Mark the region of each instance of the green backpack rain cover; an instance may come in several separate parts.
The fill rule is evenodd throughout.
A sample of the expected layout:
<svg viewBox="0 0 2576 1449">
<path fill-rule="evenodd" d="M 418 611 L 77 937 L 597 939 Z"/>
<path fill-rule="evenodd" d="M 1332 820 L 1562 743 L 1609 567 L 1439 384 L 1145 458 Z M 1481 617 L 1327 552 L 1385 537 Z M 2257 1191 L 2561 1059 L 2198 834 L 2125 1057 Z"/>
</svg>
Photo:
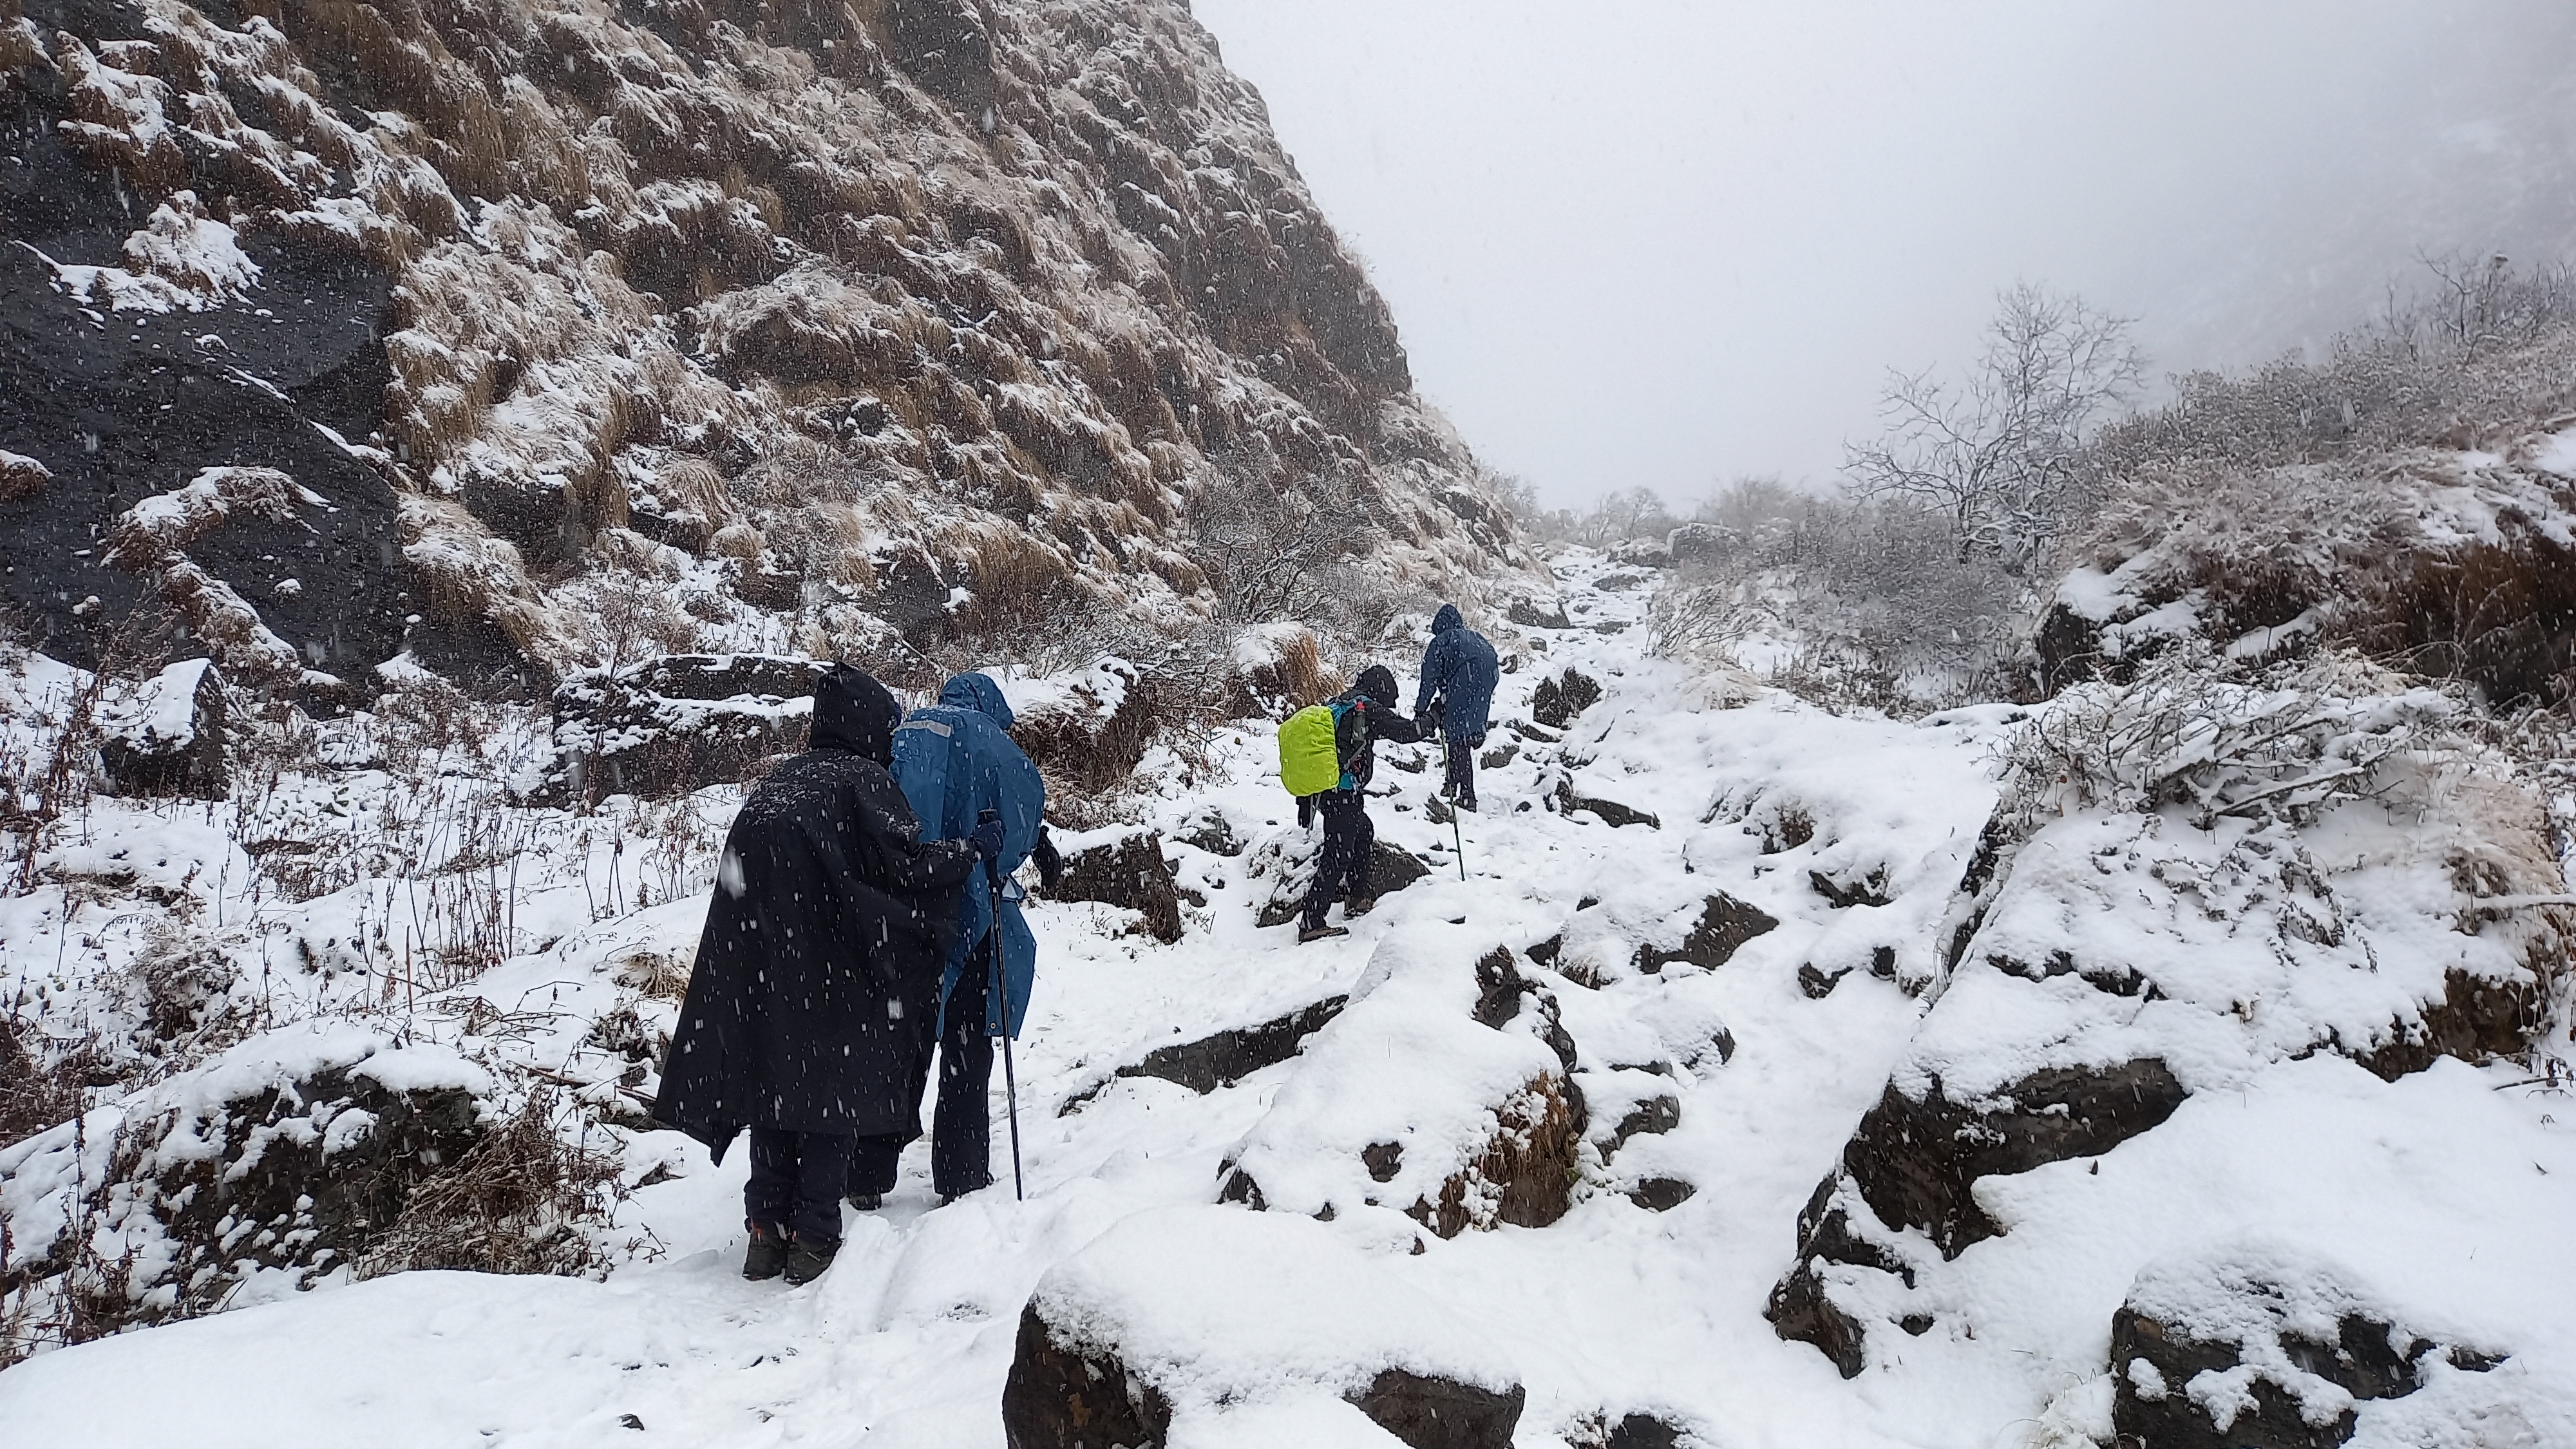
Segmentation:
<svg viewBox="0 0 2576 1449">
<path fill-rule="evenodd" d="M 1337 743 L 1338 710 L 1328 705 L 1313 705 L 1293 713 L 1278 729 L 1281 780 L 1291 796 L 1303 797 L 1333 790 L 1341 784 L 1342 774 Z"/>
</svg>

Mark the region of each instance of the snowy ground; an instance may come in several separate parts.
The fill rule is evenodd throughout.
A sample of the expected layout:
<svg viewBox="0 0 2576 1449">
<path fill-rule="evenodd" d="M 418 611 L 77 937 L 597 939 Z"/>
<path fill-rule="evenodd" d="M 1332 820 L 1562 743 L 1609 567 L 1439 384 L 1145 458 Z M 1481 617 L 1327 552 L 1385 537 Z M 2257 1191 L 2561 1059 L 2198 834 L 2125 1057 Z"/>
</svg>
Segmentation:
<svg viewBox="0 0 2576 1449">
<path fill-rule="evenodd" d="M 1360 984 L 1383 946 L 1451 942 L 1462 956 L 1564 936 L 1553 989 L 1586 1067 L 1663 1071 L 1682 1102 L 1676 1130 L 1637 1138 L 1588 1172 L 1574 1210 L 1554 1226 L 1431 1237 L 1385 1209 L 1346 1212 L 1325 1227 L 1478 1333 L 1529 1389 L 1517 1444 L 1559 1447 L 1591 1416 L 1653 1411 L 1718 1446 L 2070 1446 L 2109 1439 L 2108 1324 L 2139 1271 L 2174 1256 L 2284 1240 L 2331 1259 L 2419 1318 L 2511 1356 L 2493 1374 L 2453 1375 L 2364 1424 L 2364 1443 L 2576 1444 L 2576 1124 L 2562 1095 L 2452 1060 L 2389 1084 L 2330 1054 L 2272 1061 L 2110 1154 L 1987 1182 L 1979 1197 L 2007 1234 L 1975 1245 L 1926 1283 L 1944 1311 L 1924 1336 L 1875 1335 L 1869 1371 L 1847 1383 L 1816 1349 L 1775 1337 L 1762 1305 L 1794 1254 L 1797 1213 L 1916 1040 L 1962 876 L 1997 800 L 1991 753 L 2012 712 L 1979 710 L 1913 724 L 1842 718 L 1643 657 L 1645 589 L 1593 589 L 1605 566 L 1586 555 L 1564 561 L 1572 621 L 1505 679 L 1496 717 L 1526 719 L 1532 686 L 1571 663 L 1606 687 L 1559 743 L 1524 740 L 1462 824 L 1467 880 L 1431 808 L 1429 751 L 1390 750 L 1378 829 L 1436 867 L 1338 940 L 1305 947 L 1252 919 L 1271 894 L 1263 846 L 1295 832 L 1293 807 L 1265 772 L 1266 735 L 1226 742 L 1220 783 L 1151 802 L 1168 836 L 1213 808 L 1250 849 L 1232 858 L 1173 843 L 1182 884 L 1207 895 L 1179 945 L 1159 946 L 1107 906 L 1040 905 L 1041 979 L 1018 1062 L 1029 1200 L 1001 1188 L 934 1210 L 923 1144 L 883 1212 L 857 1216 L 834 1270 L 802 1290 L 739 1280 L 741 1158 L 718 1170 L 676 1133 L 619 1134 L 633 1192 L 611 1236 L 648 1245 L 602 1281 L 413 1273 L 323 1289 L 37 1357 L 0 1375 L 0 1443 L 144 1446 L 1000 1445 L 998 1407 L 1020 1309 L 1049 1269 L 1138 1213 L 1214 1203 L 1220 1171 L 1305 1063 L 1293 1060 L 1206 1095 L 1154 1079 L 1117 1079 L 1067 1116 L 1058 1108 L 1155 1047 L 1269 1019 Z M 634 962 L 690 952 L 703 898 L 645 886 L 651 909 L 603 913 L 592 890 L 564 883 L 520 906 L 519 937 L 552 943 L 414 1008 L 429 1039 L 485 1050 L 458 1027 L 470 995 L 529 1021 L 508 1050 L 580 1077 L 585 1024 L 637 999 Z M 1634 970 L 1634 944 L 1674 942 L 1719 891 L 1778 918 L 1720 969 Z M 1355 1414 L 1256 1404 L 1209 1443 L 1394 1443 Z M 383 890 L 362 885 L 299 907 L 278 941 L 380 938 Z M 69 991 L 41 962 L 65 945 L 40 893 L 11 903 L 0 936 L 12 973 Z M 542 821 L 525 838 L 599 873 L 643 854 Z M 1544 806 L 1559 786 L 1659 817 L 1621 828 Z M 1697 1194 L 1659 1214 L 1625 1195 L 1644 1177 L 1685 1179 Z M 1834 906 L 1810 877 L 1875 882 L 1887 905 Z M 238 856 L 182 818 L 163 837 L 196 860 Z M 1802 966 L 1841 980 L 1819 1000 L 1800 988 Z M 380 961 L 356 964 L 381 1005 Z"/>
</svg>

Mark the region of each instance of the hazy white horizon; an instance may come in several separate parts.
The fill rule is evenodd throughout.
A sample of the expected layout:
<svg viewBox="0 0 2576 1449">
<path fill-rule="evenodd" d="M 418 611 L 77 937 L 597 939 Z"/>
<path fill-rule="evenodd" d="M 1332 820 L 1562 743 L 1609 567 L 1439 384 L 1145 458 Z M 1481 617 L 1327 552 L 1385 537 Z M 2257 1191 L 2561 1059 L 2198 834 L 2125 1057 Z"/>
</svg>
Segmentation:
<svg viewBox="0 0 2576 1449">
<path fill-rule="evenodd" d="M 1884 374 L 1966 357 L 2000 287 L 2028 278 L 2133 317 L 2157 371 L 2245 363 L 2318 341 L 2366 317 L 2418 251 L 2497 250 L 2532 259 L 2576 251 L 2576 7 L 2554 0 L 2169 0 L 2149 8 L 2092 0 L 1805 0 L 1793 5 L 1602 0 L 1581 7 L 1506 0 L 1194 0 L 1231 67 L 1262 89 L 1282 142 L 1394 308 L 1419 384 L 1491 466 L 1526 476 L 1554 503 L 1642 483 L 1681 499 L 1741 473 L 1831 482 L 1846 438 L 1870 431 Z"/>
</svg>

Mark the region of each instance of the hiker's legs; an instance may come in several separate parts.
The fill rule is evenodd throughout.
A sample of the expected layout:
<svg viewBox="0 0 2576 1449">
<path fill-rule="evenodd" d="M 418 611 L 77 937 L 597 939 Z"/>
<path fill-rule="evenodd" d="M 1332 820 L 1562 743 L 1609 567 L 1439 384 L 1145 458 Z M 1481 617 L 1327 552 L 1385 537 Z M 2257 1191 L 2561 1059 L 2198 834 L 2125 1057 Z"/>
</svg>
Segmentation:
<svg viewBox="0 0 2576 1449">
<path fill-rule="evenodd" d="M 939 1051 L 938 1096 L 934 1111 L 932 1159 L 934 1189 L 944 1197 L 975 1191 L 992 1182 L 989 1087 L 994 1051 L 988 1031 L 990 986 L 989 966 L 982 951 L 974 952 L 948 999 Z"/>
<path fill-rule="evenodd" d="M 901 1132 L 877 1135 L 862 1135 L 852 1139 L 853 1148 L 849 1174 L 849 1185 L 852 1192 L 882 1196 L 891 1191 L 897 1182 L 900 1156 L 910 1136 Z M 917 1114 L 919 1100 L 917 1092 L 912 1099 Z"/>
<path fill-rule="evenodd" d="M 798 1135 L 787 1131 L 755 1127 L 749 1131 L 749 1171 L 744 1191 L 746 1221 L 784 1232 L 794 1214 L 798 1187 Z"/>
<path fill-rule="evenodd" d="M 842 1235 L 841 1203 L 847 1187 L 855 1138 L 845 1134 L 807 1134 L 796 1134 L 795 1200 L 788 1225 L 798 1242 L 814 1245 L 839 1243 Z"/>
<path fill-rule="evenodd" d="M 1304 925 L 1310 929 L 1322 926 L 1332 905 L 1340 900 L 1367 896 L 1373 831 L 1359 791 L 1335 791 L 1317 798 L 1322 815 L 1324 837 L 1315 875 L 1304 909 Z"/>
<path fill-rule="evenodd" d="M 1472 802 L 1475 798 L 1474 773 L 1476 743 L 1452 736 L 1446 738 L 1447 766 L 1445 788 L 1449 798 Z"/>
</svg>

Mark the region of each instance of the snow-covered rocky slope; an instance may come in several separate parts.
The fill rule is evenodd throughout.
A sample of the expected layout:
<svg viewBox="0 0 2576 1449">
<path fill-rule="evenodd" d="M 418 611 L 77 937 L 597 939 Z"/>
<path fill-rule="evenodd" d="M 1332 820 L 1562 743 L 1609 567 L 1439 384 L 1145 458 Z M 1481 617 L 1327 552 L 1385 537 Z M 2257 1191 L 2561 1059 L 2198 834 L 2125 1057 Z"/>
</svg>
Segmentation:
<svg viewBox="0 0 2576 1449">
<path fill-rule="evenodd" d="M 1424 581 L 1534 570 L 1459 439 L 1417 399 L 1391 314 L 1306 194 L 1261 105 L 1178 0 L 868 0 L 864 3 L 404 3 L 0 0 L 0 597 L 53 654 L 81 662 L 139 602 L 157 601 L 237 679 L 363 702 L 398 654 L 481 689 L 543 692 L 560 672 L 660 649 L 860 649 L 994 633 L 1075 604 L 1171 622 L 1208 603 L 1182 504 L 1219 466 L 1368 515 L 1383 572 Z"/>
<path fill-rule="evenodd" d="M 1479 814 L 1441 820 L 1429 750 L 1390 749 L 1374 816 L 1417 877 L 1340 939 L 1303 947 L 1261 919 L 1310 853 L 1256 726 L 1145 760 L 1135 823 L 1065 840 L 1075 852 L 1158 831 L 1185 929 L 1165 945 L 1137 911 L 1089 901 L 1040 905 L 1041 981 L 1017 1064 L 1027 1181 L 934 1209 L 922 1154 L 812 1287 L 741 1282 L 740 1166 L 635 1121 L 691 953 L 730 788 L 573 816 L 478 794 L 460 742 L 388 770 L 393 725 L 361 717 L 299 767 L 219 805 L 100 802 L 0 907 L 9 986 L 48 1033 L 95 1027 L 113 1052 L 184 1062 L 0 1152 L 12 1300 L 59 1318 L 61 1288 L 205 1316 L 44 1353 L 0 1373 L 0 1438 L 15 1445 L 1004 1444 L 1074 1443 L 1067 1405 L 1171 1445 L 2106 1445 L 2124 1431 L 2153 1444 L 2547 1445 L 2576 1443 L 2576 1124 L 2566 1118 L 2564 880 L 2534 791 L 2441 721 L 2439 697 L 2395 695 L 2336 716 L 2333 747 L 2389 773 L 2373 797 L 2271 811 L 2220 792 L 2203 806 L 2087 804 L 2028 779 L 2037 713 L 1997 705 L 1908 723 L 1832 716 L 1748 682 L 1645 657 L 1641 581 L 1578 553 L 1560 558 L 1570 627 L 1513 631 Z M 507 1219 L 561 1277 L 382 1270 L 442 1258 L 351 1228 L 352 1201 L 401 1172 L 388 1138 L 445 1151 L 552 1086 L 545 1120 L 614 1173 L 594 1211 Z M 277 892 L 286 819 L 347 857 L 336 877 Z M 280 1162 L 308 1175 L 294 1192 L 259 1188 Z"/>
</svg>

